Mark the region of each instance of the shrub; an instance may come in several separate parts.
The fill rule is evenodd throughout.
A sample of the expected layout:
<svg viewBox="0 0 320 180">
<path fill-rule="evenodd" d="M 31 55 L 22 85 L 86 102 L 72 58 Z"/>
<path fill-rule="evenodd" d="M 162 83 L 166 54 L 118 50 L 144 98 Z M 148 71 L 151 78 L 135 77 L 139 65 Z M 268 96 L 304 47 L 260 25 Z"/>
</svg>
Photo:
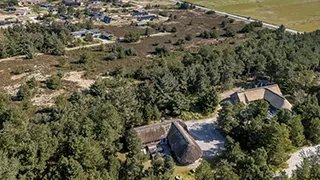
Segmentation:
<svg viewBox="0 0 320 180">
<path fill-rule="evenodd" d="M 26 68 L 22 66 L 18 66 L 18 67 L 13 68 L 11 72 L 12 74 L 17 75 L 21 74 L 26 72 L 28 70 Z"/>
<path fill-rule="evenodd" d="M 185 38 L 186 41 L 191 41 L 193 38 L 192 34 L 187 34 Z"/>
<path fill-rule="evenodd" d="M 113 53 L 107 53 L 106 58 L 105 56 L 105 60 L 116 60 L 117 58 L 115 54 Z"/>
<path fill-rule="evenodd" d="M 124 37 L 125 41 L 129 43 L 134 42 L 135 42 L 139 41 L 140 37 L 140 34 L 136 32 L 131 31 L 127 33 L 126 33 Z"/>
<path fill-rule="evenodd" d="M 176 46 L 181 45 L 185 44 L 185 40 L 184 39 L 180 39 L 173 45 L 178 45 Z"/>
<path fill-rule="evenodd" d="M 93 37 L 92 34 L 87 34 L 84 39 L 84 40 L 88 42 L 92 42 L 93 41 Z"/>
<path fill-rule="evenodd" d="M 24 84 L 20 86 L 18 91 L 17 94 L 17 99 L 20 101 L 31 98 L 32 94 L 32 92 L 28 85 L 26 84 Z"/>
<path fill-rule="evenodd" d="M 125 50 L 125 54 L 128 56 L 136 56 L 137 55 L 135 49 L 131 47 Z"/>
<path fill-rule="evenodd" d="M 67 64 L 67 60 L 64 58 L 62 57 L 58 59 L 59 67 L 65 67 Z"/>
<path fill-rule="evenodd" d="M 56 90 L 61 88 L 61 77 L 58 76 L 58 75 L 54 75 L 52 76 L 47 80 L 46 84 L 49 89 L 51 89 Z"/>
<path fill-rule="evenodd" d="M 176 27 L 172 27 L 171 30 L 172 34 L 173 33 L 177 32 L 177 28 Z"/>
<path fill-rule="evenodd" d="M 156 54 L 161 56 L 165 56 L 169 55 L 169 51 L 167 47 L 163 45 L 162 47 L 157 47 L 155 48 L 155 52 Z"/>
<path fill-rule="evenodd" d="M 159 12 L 159 16 L 160 15 L 164 17 L 168 17 L 168 12 L 166 11 L 163 11 Z"/>
<path fill-rule="evenodd" d="M 232 28 L 227 28 L 226 31 L 225 36 L 230 37 L 234 37 L 236 34 L 235 30 Z"/>
<path fill-rule="evenodd" d="M 209 11 L 207 11 L 206 14 L 210 15 L 215 14 L 215 11 L 211 10 Z"/>
<path fill-rule="evenodd" d="M 80 58 L 78 62 L 82 64 L 87 64 L 91 62 L 91 57 L 88 55 L 90 54 L 84 53 L 80 55 Z"/>
</svg>

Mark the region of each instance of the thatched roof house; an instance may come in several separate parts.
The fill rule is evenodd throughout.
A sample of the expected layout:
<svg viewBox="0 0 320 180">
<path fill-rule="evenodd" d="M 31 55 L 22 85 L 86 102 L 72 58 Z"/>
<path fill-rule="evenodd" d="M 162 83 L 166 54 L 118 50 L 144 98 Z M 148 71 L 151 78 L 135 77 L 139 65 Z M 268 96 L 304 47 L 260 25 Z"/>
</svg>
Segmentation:
<svg viewBox="0 0 320 180">
<path fill-rule="evenodd" d="M 185 129 L 177 122 L 173 122 L 171 126 L 167 137 L 168 141 L 168 145 L 169 144 L 177 159 L 181 164 L 190 164 L 194 162 L 202 157 L 202 151 L 198 144 L 195 141 Z"/>
<path fill-rule="evenodd" d="M 162 139 L 166 139 L 168 144 L 176 158 L 179 163 L 184 164 L 190 164 L 194 162 L 202 157 L 202 150 L 188 132 L 187 127 L 183 121 L 179 120 L 170 120 L 172 121 L 167 121 L 159 123 L 144 126 L 136 128 L 135 129 L 141 142 L 145 147 L 151 144 L 155 144 L 159 143 Z"/>
<path fill-rule="evenodd" d="M 284 98 L 278 85 L 274 83 L 274 85 L 265 86 L 246 90 L 244 91 L 237 92 L 231 95 L 231 97 L 233 100 L 247 104 L 253 101 L 263 99 L 268 102 L 273 108 L 278 109 L 287 109 L 291 110 L 292 106 L 289 101 Z"/>
</svg>

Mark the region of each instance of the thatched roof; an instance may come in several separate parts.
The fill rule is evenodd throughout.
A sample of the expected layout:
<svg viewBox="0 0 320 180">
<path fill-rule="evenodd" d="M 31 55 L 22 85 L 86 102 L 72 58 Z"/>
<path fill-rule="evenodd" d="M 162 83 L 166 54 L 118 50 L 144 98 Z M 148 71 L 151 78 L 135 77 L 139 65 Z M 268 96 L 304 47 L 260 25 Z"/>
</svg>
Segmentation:
<svg viewBox="0 0 320 180">
<path fill-rule="evenodd" d="M 272 106 L 277 109 L 288 109 L 290 110 L 292 106 L 283 96 L 279 87 L 276 83 L 273 85 L 265 86 L 257 88 L 249 89 L 247 90 L 234 93 L 231 97 L 236 100 L 245 104 L 247 104 L 251 102 L 256 100 L 263 99 L 269 102 L 271 106 Z"/>
<path fill-rule="evenodd" d="M 193 163 L 197 160 L 202 157 L 202 151 L 198 144 L 195 141 L 185 129 L 177 122 L 173 122 L 171 126 L 167 137 L 168 141 L 168 145 L 169 144 L 177 159 L 181 164 L 189 164 Z"/>
<path fill-rule="evenodd" d="M 135 129 L 142 144 L 145 145 L 151 144 L 151 143 L 160 141 L 161 139 L 166 138 L 171 149 L 179 163 L 184 164 L 190 164 L 202 157 L 202 150 L 188 132 L 186 124 L 180 120 L 172 120 L 159 123 L 144 126 L 136 128 Z"/>
<path fill-rule="evenodd" d="M 185 129 L 186 127 L 186 125 L 180 120 L 169 120 L 163 122 L 134 128 L 137 133 L 140 140 L 142 144 L 148 144 L 148 143 L 160 141 L 162 139 L 167 137 L 169 130 L 171 126 L 172 122 L 177 122 L 183 126 Z"/>
</svg>

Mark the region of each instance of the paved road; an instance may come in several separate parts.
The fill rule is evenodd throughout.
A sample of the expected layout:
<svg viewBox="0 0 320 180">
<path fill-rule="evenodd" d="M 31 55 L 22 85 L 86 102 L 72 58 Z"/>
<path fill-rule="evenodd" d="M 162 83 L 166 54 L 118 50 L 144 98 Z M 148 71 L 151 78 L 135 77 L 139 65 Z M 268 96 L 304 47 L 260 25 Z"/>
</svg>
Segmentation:
<svg viewBox="0 0 320 180">
<path fill-rule="evenodd" d="M 201 9 L 207 11 L 213 10 L 217 13 L 215 14 L 222 15 L 226 15 L 232 18 L 242 20 L 248 22 L 254 22 L 259 20 L 249 19 L 247 18 L 249 17 L 246 17 L 238 15 L 228 13 L 219 11 L 212 9 L 196 5 L 196 8 Z M 265 22 L 262 22 L 264 26 L 269 28 L 278 29 L 279 27 L 279 26 Z M 303 32 L 291 29 L 286 28 L 287 33 L 288 32 L 297 34 L 298 33 L 303 33 Z M 178 0 L 170 0 L 171 2 L 175 2 L 175 3 L 179 2 L 180 3 L 184 3 Z"/>
</svg>

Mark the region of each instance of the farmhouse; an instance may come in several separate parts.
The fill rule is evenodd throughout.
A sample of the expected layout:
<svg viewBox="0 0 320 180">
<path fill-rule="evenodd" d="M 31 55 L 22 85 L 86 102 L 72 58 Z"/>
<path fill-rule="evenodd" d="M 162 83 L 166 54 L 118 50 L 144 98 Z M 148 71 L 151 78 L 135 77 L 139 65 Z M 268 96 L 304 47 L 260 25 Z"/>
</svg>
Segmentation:
<svg viewBox="0 0 320 180">
<path fill-rule="evenodd" d="M 178 120 L 170 120 L 172 121 L 167 121 L 159 123 L 144 126 L 136 128 L 135 129 L 142 144 L 144 148 L 146 148 L 152 155 L 158 152 L 162 155 L 167 155 L 172 153 L 178 162 L 184 165 L 191 164 L 198 160 L 202 157 L 202 151 L 200 147 L 190 135 L 188 132 L 186 124 L 182 121 Z"/>
<path fill-rule="evenodd" d="M 258 100 L 263 99 L 269 103 L 271 107 L 270 110 L 271 112 L 275 112 L 278 110 L 282 109 L 286 109 L 291 110 L 292 105 L 291 105 L 289 101 L 284 98 L 278 85 L 274 83 L 274 85 L 265 86 L 251 89 L 248 89 L 244 91 L 237 92 L 231 95 L 232 100 L 235 101 L 241 102 L 245 104 L 249 104 L 251 102 Z"/>
</svg>

